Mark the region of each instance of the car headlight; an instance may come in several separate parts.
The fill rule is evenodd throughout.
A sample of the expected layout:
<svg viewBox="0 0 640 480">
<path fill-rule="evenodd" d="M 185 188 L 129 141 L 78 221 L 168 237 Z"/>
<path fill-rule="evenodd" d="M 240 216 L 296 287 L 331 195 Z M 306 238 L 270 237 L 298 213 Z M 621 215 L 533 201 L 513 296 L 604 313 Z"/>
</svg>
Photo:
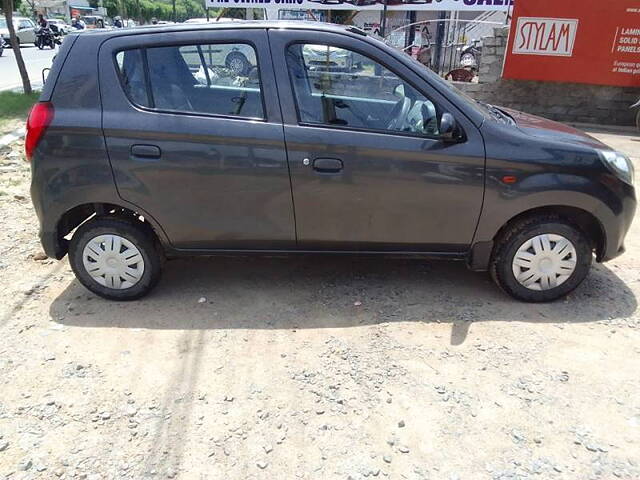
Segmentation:
<svg viewBox="0 0 640 480">
<path fill-rule="evenodd" d="M 598 150 L 600 156 L 606 166 L 617 176 L 622 180 L 631 185 L 633 185 L 634 179 L 634 168 L 632 163 L 628 157 L 622 153 L 610 150 Z"/>
</svg>

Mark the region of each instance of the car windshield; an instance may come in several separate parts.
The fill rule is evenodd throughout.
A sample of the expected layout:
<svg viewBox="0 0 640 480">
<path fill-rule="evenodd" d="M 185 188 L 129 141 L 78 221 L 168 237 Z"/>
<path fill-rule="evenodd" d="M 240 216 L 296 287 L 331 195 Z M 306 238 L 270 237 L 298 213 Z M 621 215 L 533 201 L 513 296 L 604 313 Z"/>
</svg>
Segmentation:
<svg viewBox="0 0 640 480">
<path fill-rule="evenodd" d="M 0 28 L 5 28 L 7 27 L 6 20 L 7 19 L 1 18 L 0 19 Z"/>
</svg>

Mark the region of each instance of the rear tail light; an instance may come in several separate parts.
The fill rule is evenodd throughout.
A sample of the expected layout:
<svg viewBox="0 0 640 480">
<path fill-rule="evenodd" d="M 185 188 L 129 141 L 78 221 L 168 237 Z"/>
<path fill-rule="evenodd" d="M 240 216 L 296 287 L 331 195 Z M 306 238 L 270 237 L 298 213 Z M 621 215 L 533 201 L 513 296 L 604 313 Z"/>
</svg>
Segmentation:
<svg viewBox="0 0 640 480">
<path fill-rule="evenodd" d="M 54 108 L 52 102 L 39 102 L 34 105 L 29 115 L 27 122 L 25 144 L 25 152 L 28 161 L 31 161 L 35 149 L 54 117 Z"/>
</svg>

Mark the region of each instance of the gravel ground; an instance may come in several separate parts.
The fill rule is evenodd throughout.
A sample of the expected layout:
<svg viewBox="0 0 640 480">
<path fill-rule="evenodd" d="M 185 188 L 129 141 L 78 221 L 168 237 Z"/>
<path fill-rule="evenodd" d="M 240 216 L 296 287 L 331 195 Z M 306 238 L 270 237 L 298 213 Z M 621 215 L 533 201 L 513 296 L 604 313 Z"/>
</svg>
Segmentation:
<svg viewBox="0 0 640 480">
<path fill-rule="evenodd" d="M 152 295 L 135 303 L 109 303 L 90 294 L 75 281 L 68 264 L 41 258 L 36 222 L 28 194 L 29 172 L 17 146 L 0 152 L 0 458 L 0 478 L 17 479 L 295 479 L 527 479 L 640 479 L 640 330 L 637 311 L 640 262 L 640 221 L 633 226 L 624 256 L 605 265 L 596 265 L 585 284 L 567 299 L 548 305 L 517 304 L 499 291 L 484 274 L 470 273 L 460 263 L 332 258 L 223 258 L 174 260 L 167 264 L 162 282 Z M 630 134 L 594 133 L 609 144 L 638 157 L 640 138 Z"/>
</svg>

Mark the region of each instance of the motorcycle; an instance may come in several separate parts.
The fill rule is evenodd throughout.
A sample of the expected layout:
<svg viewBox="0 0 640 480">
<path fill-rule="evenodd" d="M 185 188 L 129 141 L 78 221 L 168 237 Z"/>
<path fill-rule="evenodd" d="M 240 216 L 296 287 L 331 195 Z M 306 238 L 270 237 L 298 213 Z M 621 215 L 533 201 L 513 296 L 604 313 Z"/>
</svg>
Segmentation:
<svg viewBox="0 0 640 480">
<path fill-rule="evenodd" d="M 56 44 L 60 46 L 62 42 L 60 33 L 56 26 L 51 26 L 49 27 L 38 27 L 35 31 L 36 35 L 36 39 L 34 43 L 37 47 L 41 50 L 48 46 L 52 49 L 55 49 Z"/>
<path fill-rule="evenodd" d="M 635 120 L 637 129 L 640 130 L 640 100 L 629 108 L 632 108 L 630 109 L 637 108 L 639 108 L 638 109 Z"/>
</svg>

